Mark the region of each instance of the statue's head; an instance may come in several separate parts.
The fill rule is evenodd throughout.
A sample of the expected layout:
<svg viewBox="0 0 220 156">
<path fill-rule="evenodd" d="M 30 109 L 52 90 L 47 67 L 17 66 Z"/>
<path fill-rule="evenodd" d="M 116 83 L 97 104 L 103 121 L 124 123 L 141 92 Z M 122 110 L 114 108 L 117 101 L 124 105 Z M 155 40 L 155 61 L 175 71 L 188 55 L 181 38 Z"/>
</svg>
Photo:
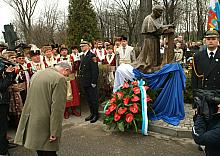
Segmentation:
<svg viewBox="0 0 220 156">
<path fill-rule="evenodd" d="M 154 15 L 155 15 L 156 18 L 159 18 L 162 14 L 164 10 L 164 7 L 159 5 L 155 5 L 157 6 L 154 6 L 152 10 Z"/>
</svg>

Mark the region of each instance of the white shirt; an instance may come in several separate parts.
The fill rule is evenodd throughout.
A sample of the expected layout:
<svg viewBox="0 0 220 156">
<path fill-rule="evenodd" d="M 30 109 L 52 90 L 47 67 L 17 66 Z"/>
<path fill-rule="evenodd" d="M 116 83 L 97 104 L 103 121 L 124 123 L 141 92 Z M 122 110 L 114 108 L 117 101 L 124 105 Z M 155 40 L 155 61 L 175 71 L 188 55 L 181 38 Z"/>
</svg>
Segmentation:
<svg viewBox="0 0 220 156">
<path fill-rule="evenodd" d="M 87 50 L 85 53 L 84 51 L 84 56 L 86 56 L 88 52 Z"/>
<path fill-rule="evenodd" d="M 214 57 L 217 51 L 217 47 L 215 50 L 211 51 L 207 48 L 207 52 L 209 59 L 211 55 L 210 56 L 210 52 L 213 52 L 214 53 L 213 57 Z"/>
</svg>

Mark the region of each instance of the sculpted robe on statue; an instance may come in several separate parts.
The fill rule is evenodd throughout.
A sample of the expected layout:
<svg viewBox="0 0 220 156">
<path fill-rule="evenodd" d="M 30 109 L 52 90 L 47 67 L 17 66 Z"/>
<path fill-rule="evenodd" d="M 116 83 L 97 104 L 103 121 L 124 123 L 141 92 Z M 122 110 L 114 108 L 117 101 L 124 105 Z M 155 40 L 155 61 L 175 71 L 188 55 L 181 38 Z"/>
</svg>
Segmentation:
<svg viewBox="0 0 220 156">
<path fill-rule="evenodd" d="M 141 33 L 144 35 L 144 42 L 142 50 L 139 55 L 137 59 L 132 65 L 135 68 L 137 68 L 143 72 L 150 72 L 155 70 L 155 68 L 159 67 L 161 64 L 160 46 L 160 35 L 170 33 L 174 31 L 173 26 L 171 25 L 162 25 L 158 22 L 158 18 L 161 17 L 162 13 L 164 9 L 162 6 L 156 6 L 153 8 L 153 12 L 150 15 L 146 16 L 143 22 L 142 27 Z"/>
</svg>

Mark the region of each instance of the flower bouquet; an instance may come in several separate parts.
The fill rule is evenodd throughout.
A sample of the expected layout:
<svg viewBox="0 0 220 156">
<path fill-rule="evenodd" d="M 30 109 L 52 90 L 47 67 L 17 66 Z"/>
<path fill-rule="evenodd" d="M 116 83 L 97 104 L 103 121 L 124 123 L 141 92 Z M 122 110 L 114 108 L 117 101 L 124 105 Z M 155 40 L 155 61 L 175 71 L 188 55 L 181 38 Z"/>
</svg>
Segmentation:
<svg viewBox="0 0 220 156">
<path fill-rule="evenodd" d="M 122 85 L 118 91 L 112 94 L 111 99 L 105 102 L 104 113 L 105 111 L 104 118 L 104 124 L 108 125 L 110 130 L 112 128 L 117 128 L 118 130 L 123 131 L 133 129 L 137 132 L 138 132 L 138 123 L 141 123 L 143 119 L 143 108 L 141 107 L 147 107 L 146 111 L 153 111 L 151 106 L 156 96 L 156 92 L 148 87 L 142 79 L 142 85 L 140 85 L 140 81 L 135 80 L 134 82 L 127 81 Z M 145 93 L 145 97 L 143 93 L 143 91 Z"/>
</svg>

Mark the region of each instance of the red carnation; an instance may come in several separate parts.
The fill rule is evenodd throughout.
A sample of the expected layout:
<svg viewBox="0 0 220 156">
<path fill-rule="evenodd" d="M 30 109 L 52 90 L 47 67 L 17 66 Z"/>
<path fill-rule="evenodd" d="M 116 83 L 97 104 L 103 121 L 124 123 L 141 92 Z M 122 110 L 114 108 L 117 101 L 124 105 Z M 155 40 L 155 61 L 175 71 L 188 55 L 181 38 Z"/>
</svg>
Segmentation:
<svg viewBox="0 0 220 156">
<path fill-rule="evenodd" d="M 117 92 L 117 95 L 120 100 L 124 95 L 122 92 Z"/>
<path fill-rule="evenodd" d="M 138 113 L 138 107 L 136 103 L 133 104 L 133 105 L 129 107 L 129 110 L 133 113 Z"/>
<path fill-rule="evenodd" d="M 105 115 L 109 116 L 111 112 L 108 108 L 105 112 Z"/>
<path fill-rule="evenodd" d="M 115 113 L 114 115 L 114 119 L 116 122 L 120 120 L 121 116 L 119 114 Z"/>
<path fill-rule="evenodd" d="M 144 87 L 146 91 L 150 88 L 148 86 L 144 86 Z"/>
<path fill-rule="evenodd" d="M 132 96 L 134 97 L 130 100 L 133 102 L 136 102 L 140 100 L 140 98 L 139 97 L 135 95 L 136 96 Z"/>
<path fill-rule="evenodd" d="M 116 100 L 116 98 L 114 97 L 110 99 L 110 102 L 111 104 L 115 102 Z"/>
<path fill-rule="evenodd" d="M 127 97 L 123 98 L 123 102 L 126 106 L 127 105 L 130 99 L 128 98 L 130 97 Z"/>
<path fill-rule="evenodd" d="M 140 88 L 138 87 L 137 87 L 133 88 L 134 95 L 135 94 L 140 94 Z"/>
<path fill-rule="evenodd" d="M 134 86 L 137 86 L 138 84 L 138 82 L 136 81 L 134 81 L 130 83 Z"/>
<path fill-rule="evenodd" d="M 126 116 L 126 122 L 130 123 L 131 122 L 132 122 L 134 117 L 133 116 L 131 113 L 128 113 Z"/>
<path fill-rule="evenodd" d="M 114 104 L 111 104 L 109 108 L 108 108 L 110 112 L 114 111 L 116 108 L 117 107 L 116 104 L 112 103 Z"/>
<path fill-rule="evenodd" d="M 127 108 L 125 107 L 123 108 L 119 108 L 118 113 L 118 114 L 122 115 L 123 114 L 127 111 Z"/>
<path fill-rule="evenodd" d="M 129 88 L 129 86 L 128 82 L 124 82 L 123 87 L 122 85 L 123 90 L 125 88 Z"/>
</svg>

